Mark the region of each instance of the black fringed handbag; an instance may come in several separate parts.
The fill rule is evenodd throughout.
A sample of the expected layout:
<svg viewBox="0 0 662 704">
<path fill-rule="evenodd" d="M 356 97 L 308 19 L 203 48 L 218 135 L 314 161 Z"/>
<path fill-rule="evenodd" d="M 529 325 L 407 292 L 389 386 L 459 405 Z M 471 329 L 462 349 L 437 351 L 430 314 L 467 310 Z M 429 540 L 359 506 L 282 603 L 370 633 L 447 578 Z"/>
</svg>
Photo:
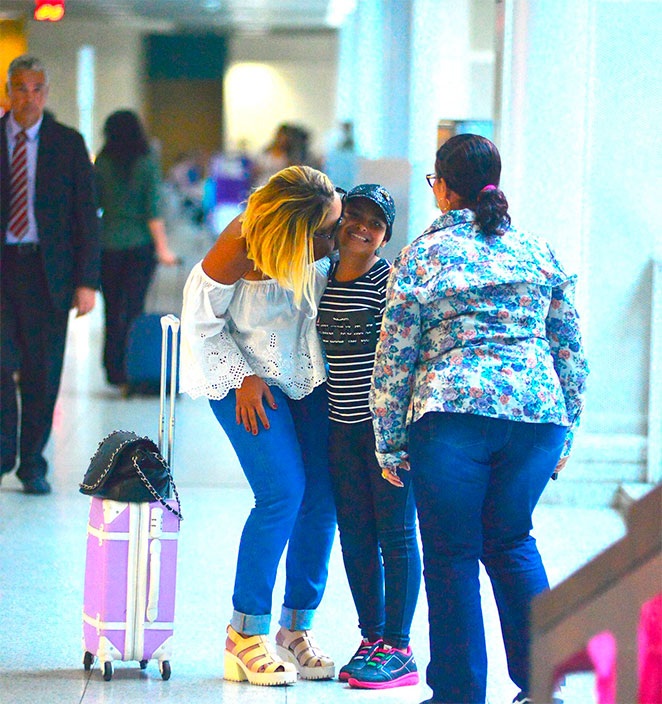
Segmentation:
<svg viewBox="0 0 662 704">
<path fill-rule="evenodd" d="M 81 493 L 92 496 L 127 502 L 150 502 L 156 500 L 166 505 L 164 500 L 170 497 L 173 490 L 177 494 L 170 469 L 155 443 L 147 437 L 142 437 L 131 431 L 116 430 L 102 440 L 91 460 L 87 471 L 80 485 Z"/>
</svg>

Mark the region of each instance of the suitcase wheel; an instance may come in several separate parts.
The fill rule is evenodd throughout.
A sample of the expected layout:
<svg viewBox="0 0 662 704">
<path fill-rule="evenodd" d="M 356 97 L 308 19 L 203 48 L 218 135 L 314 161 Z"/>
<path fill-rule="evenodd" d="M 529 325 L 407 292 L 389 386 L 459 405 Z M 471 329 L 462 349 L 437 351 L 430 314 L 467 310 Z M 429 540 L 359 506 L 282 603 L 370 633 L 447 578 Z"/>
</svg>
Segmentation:
<svg viewBox="0 0 662 704">
<path fill-rule="evenodd" d="M 159 669 L 163 680 L 169 680 L 171 673 L 171 669 L 169 661 L 159 661 Z"/>
<path fill-rule="evenodd" d="M 87 651 L 84 654 L 83 664 L 86 671 L 90 670 L 94 661 L 94 655 Z"/>
<path fill-rule="evenodd" d="M 111 681 L 113 674 L 113 669 L 112 662 L 107 661 L 103 663 L 103 679 L 106 681 Z"/>
<path fill-rule="evenodd" d="M 140 668 L 143 670 L 146 669 L 148 662 L 148 660 L 141 660 L 139 664 L 140 664 Z"/>
</svg>

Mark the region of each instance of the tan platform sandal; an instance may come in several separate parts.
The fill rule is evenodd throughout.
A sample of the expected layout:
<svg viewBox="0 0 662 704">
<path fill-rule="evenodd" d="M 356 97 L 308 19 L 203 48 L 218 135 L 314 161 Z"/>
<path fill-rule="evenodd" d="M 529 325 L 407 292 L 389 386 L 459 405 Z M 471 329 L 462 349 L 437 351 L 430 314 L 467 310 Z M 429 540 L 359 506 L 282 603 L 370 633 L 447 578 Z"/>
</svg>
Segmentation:
<svg viewBox="0 0 662 704">
<path fill-rule="evenodd" d="M 297 679 L 297 670 L 290 662 L 280 660 L 273 650 L 266 635 L 243 636 L 228 625 L 224 661 L 224 679 L 237 682 L 247 680 L 252 684 L 265 686 L 294 684 Z"/>
<path fill-rule="evenodd" d="M 296 668 L 301 678 L 311 680 L 332 679 L 335 675 L 335 665 L 332 659 L 322 651 L 315 641 L 311 632 L 307 630 L 300 630 L 292 631 L 281 627 L 276 636 L 276 647 L 278 655 L 285 661 L 292 663 Z"/>
</svg>

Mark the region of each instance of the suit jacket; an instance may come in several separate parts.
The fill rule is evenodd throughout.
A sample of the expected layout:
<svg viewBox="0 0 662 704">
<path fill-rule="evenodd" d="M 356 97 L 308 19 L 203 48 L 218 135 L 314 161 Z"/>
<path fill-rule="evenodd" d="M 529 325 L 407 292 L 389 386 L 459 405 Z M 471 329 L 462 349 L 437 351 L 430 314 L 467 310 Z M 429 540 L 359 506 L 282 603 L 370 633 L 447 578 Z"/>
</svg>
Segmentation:
<svg viewBox="0 0 662 704">
<path fill-rule="evenodd" d="M 39 134 L 34 206 L 42 258 L 53 306 L 65 311 L 71 307 L 74 289 L 81 286 L 99 289 L 100 250 L 99 229 L 92 166 L 83 139 L 77 131 L 55 121 L 51 115 L 45 111 Z M 8 114 L 0 119 L 0 235 L 4 247 L 10 212 L 10 174 L 7 139 Z"/>
</svg>

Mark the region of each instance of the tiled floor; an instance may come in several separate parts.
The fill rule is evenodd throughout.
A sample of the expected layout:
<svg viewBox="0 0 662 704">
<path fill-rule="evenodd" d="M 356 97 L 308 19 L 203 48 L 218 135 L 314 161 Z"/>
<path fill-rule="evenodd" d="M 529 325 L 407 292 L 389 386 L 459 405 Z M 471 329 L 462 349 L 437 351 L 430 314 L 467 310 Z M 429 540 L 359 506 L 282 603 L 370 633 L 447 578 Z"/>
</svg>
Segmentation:
<svg viewBox="0 0 662 704">
<path fill-rule="evenodd" d="M 204 400 L 181 399 L 178 408 L 175 476 L 180 487 L 184 516 L 179 551 L 175 655 L 172 660 L 172 679 L 163 683 L 154 662 L 142 673 L 135 663 L 118 663 L 112 682 L 104 683 L 97 668 L 86 674 L 81 665 L 81 615 L 88 502 L 76 489 L 99 440 L 112 429 L 125 428 L 155 436 L 159 400 L 152 398 L 123 399 L 103 381 L 100 366 L 100 311 L 72 323 L 61 394 L 58 402 L 53 435 L 48 450 L 54 493 L 46 497 L 23 496 L 15 476 L 7 477 L 0 488 L 0 704 L 39 704 L 47 702 L 122 703 L 171 700 L 179 702 L 265 704 L 275 703 L 394 702 L 413 704 L 431 695 L 426 685 L 376 693 L 354 690 L 337 682 L 300 682 L 289 688 L 262 688 L 222 680 L 223 632 L 229 616 L 235 557 L 240 532 L 252 499 L 231 449 Z M 614 511 L 542 506 L 535 511 L 536 534 L 552 583 L 556 583 L 623 534 L 623 524 Z M 316 621 L 316 636 L 339 665 L 345 663 L 359 642 L 355 616 L 336 540 L 327 591 Z M 488 581 L 482 578 L 490 668 L 488 694 L 490 704 L 509 703 L 517 691 L 508 678 L 496 611 Z M 425 595 L 422 591 L 414 622 L 412 644 L 422 672 L 428 661 Z M 565 690 L 565 704 L 589 704 L 593 701 L 591 677 L 571 678 Z M 276 613 L 282 593 L 282 573 L 273 598 Z"/>
</svg>

